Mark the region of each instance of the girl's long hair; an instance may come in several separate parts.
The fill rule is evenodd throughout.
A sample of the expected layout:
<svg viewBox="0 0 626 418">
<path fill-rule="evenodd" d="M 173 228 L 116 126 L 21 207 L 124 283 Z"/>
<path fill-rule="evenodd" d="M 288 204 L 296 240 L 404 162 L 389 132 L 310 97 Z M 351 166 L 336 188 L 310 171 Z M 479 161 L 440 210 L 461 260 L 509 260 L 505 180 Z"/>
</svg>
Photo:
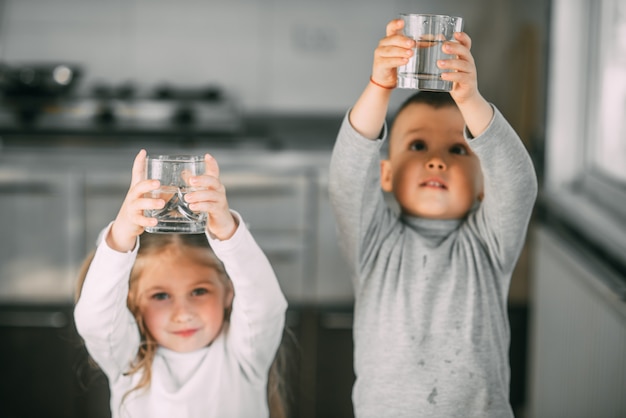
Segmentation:
<svg viewBox="0 0 626 418">
<path fill-rule="evenodd" d="M 158 344 L 148 331 L 139 309 L 137 289 L 138 280 L 149 257 L 158 255 L 167 249 L 174 248 L 202 248 L 206 257 L 198 258 L 197 262 L 207 265 L 215 269 L 222 280 L 227 289 L 233 290 L 232 283 L 221 261 L 212 251 L 204 234 L 160 234 L 142 233 L 140 237 L 140 245 L 136 260 L 129 277 L 129 291 L 127 299 L 127 307 L 136 320 L 140 336 L 140 345 L 136 356 L 125 375 L 141 373 L 141 377 L 137 385 L 124 395 L 122 402 L 133 392 L 150 386 L 151 380 L 151 371 Z M 267 388 L 269 409 L 271 418 L 285 418 L 289 416 L 289 393 L 288 388 L 284 381 L 284 372 L 288 364 L 287 346 L 291 335 L 286 328 L 283 333 L 283 338 L 269 371 Z M 74 300 L 78 301 L 90 265 L 95 253 L 94 249 L 85 259 L 80 267 Z M 226 308 L 225 321 L 230 319 L 231 306 Z"/>
</svg>

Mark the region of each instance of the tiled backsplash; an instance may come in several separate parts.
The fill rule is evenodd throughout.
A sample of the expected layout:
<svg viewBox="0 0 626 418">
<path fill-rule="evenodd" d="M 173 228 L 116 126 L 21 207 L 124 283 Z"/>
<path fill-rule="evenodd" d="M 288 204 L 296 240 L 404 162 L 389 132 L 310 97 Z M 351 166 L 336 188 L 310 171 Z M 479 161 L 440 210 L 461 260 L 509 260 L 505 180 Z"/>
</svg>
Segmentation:
<svg viewBox="0 0 626 418">
<path fill-rule="evenodd" d="M 474 53 L 480 69 L 481 90 L 496 103 L 506 96 L 507 74 L 502 75 L 502 60 L 518 31 L 518 24 L 524 20 L 541 19 L 542 7 L 531 9 L 532 4 L 548 3 L 544 0 L 532 0 L 531 5 L 521 6 L 513 0 L 449 0 L 395 1 L 367 0 L 133 0 L 0 0 L 0 60 L 8 64 L 36 61 L 81 63 L 86 71 L 79 88 L 86 92 L 98 80 L 113 84 L 133 82 L 140 88 L 150 88 L 163 81 L 182 86 L 201 86 L 217 82 L 239 101 L 245 110 L 253 112 L 342 112 L 354 102 L 369 77 L 373 50 L 384 33 L 386 23 L 400 12 L 446 13 L 464 16 L 466 23 L 465 28 L 474 39 Z M 392 107 L 406 97 L 407 92 L 396 92 Z M 523 14 L 520 8 L 533 11 Z"/>
</svg>

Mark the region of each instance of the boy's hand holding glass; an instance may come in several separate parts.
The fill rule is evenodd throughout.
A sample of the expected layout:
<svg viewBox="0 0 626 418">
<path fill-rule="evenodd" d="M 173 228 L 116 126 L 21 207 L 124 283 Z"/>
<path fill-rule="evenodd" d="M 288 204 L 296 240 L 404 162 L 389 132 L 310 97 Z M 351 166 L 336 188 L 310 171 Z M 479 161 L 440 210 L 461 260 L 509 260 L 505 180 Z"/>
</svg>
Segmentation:
<svg viewBox="0 0 626 418">
<path fill-rule="evenodd" d="M 441 76 L 447 71 L 453 71 L 453 69 L 438 65 L 443 60 L 454 59 L 454 55 L 448 52 L 449 48 L 443 47 L 455 40 L 455 34 L 461 32 L 464 20 L 460 17 L 428 14 L 401 14 L 401 19 L 404 23 L 403 28 L 403 35 L 416 41 L 414 53 L 406 63 L 398 67 L 398 87 L 403 88 L 437 91 L 450 91 L 453 87 L 453 83 Z"/>
<path fill-rule="evenodd" d="M 402 14 L 401 18 L 392 20 L 387 24 L 385 37 L 380 42 L 374 53 L 374 61 L 371 80 L 374 85 L 390 90 L 396 87 L 425 90 L 444 91 L 449 91 L 453 89 L 453 81 L 442 75 L 448 72 L 455 71 L 454 64 L 447 61 L 458 59 L 454 53 L 455 47 L 448 45 L 457 43 L 463 23 L 463 19 L 459 17 L 436 15 Z"/>
<path fill-rule="evenodd" d="M 394 89 L 397 83 L 397 68 L 408 63 L 410 58 L 414 55 L 413 51 L 416 45 L 415 41 L 403 35 L 404 21 L 401 19 L 395 19 L 388 23 L 386 27 L 386 35 L 379 43 L 374 52 L 374 56 L 371 80 L 374 84 L 387 89 Z"/>
<path fill-rule="evenodd" d="M 446 53 L 452 56 L 452 58 L 437 61 L 438 66 L 446 70 L 441 76 L 442 79 L 453 83 L 453 88 L 450 92 L 455 101 L 459 105 L 466 101 L 478 96 L 479 94 L 477 83 L 477 72 L 475 62 L 470 50 L 471 48 L 471 39 L 465 32 L 459 32 L 454 34 L 455 42 L 448 42 L 444 43 L 443 48 Z"/>
</svg>

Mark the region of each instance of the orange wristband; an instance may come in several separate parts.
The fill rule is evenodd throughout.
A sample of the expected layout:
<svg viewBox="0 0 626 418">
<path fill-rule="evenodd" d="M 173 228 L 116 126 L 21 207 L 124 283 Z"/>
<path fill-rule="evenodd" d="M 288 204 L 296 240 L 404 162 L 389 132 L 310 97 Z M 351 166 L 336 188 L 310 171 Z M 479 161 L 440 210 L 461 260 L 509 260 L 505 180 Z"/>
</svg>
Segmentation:
<svg viewBox="0 0 626 418">
<path fill-rule="evenodd" d="M 391 90 L 395 89 L 396 86 L 394 86 L 390 87 L 382 85 L 373 80 L 372 76 L 370 76 L 370 82 L 375 85 L 379 87 L 384 89 Z"/>
</svg>

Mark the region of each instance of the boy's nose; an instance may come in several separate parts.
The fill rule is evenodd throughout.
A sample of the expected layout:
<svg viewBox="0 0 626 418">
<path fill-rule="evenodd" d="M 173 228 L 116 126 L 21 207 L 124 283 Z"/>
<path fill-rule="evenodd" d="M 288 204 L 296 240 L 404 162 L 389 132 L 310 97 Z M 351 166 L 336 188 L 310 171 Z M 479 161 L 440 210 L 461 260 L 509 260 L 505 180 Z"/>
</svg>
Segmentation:
<svg viewBox="0 0 626 418">
<path fill-rule="evenodd" d="M 435 170 L 445 170 L 447 167 L 445 163 L 441 158 L 437 157 L 433 157 L 428 160 L 426 165 L 428 169 Z"/>
</svg>

